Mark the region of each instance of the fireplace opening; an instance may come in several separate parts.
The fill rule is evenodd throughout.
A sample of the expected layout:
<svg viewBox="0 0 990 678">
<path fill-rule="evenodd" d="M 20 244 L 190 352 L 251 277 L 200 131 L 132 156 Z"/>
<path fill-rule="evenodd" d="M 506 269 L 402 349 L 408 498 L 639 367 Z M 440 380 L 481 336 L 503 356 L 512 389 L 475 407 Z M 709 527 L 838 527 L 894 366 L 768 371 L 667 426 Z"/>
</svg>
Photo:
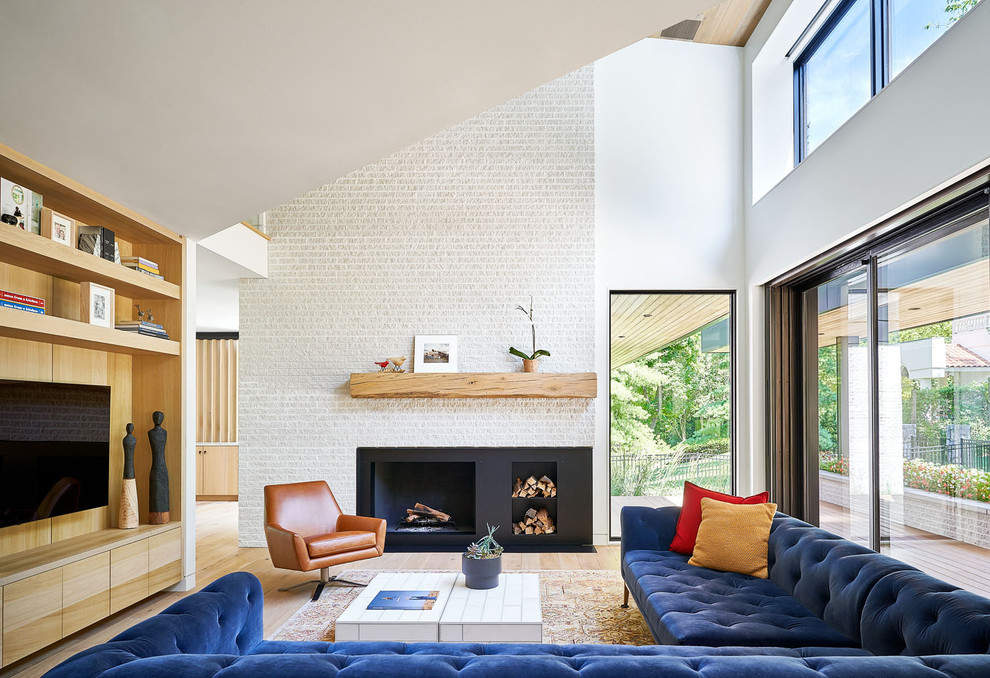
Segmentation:
<svg viewBox="0 0 990 678">
<path fill-rule="evenodd" d="M 385 518 L 388 532 L 433 532 L 474 535 L 475 531 L 475 464 L 471 462 L 418 462 L 376 461 L 371 463 L 373 516 Z"/>
</svg>

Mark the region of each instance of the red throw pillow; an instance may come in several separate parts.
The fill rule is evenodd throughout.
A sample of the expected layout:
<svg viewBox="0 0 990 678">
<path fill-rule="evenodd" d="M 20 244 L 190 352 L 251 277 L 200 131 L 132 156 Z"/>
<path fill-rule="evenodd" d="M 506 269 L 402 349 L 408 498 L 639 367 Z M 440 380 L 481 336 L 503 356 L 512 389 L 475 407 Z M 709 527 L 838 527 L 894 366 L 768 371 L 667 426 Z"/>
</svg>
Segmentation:
<svg viewBox="0 0 990 678">
<path fill-rule="evenodd" d="M 692 556 L 702 516 L 701 507 L 701 499 L 707 497 L 715 500 L 733 504 L 761 504 L 769 502 L 769 493 L 765 491 L 749 497 L 739 497 L 703 488 L 689 482 L 685 482 L 683 490 L 683 501 L 674 537 L 669 550 Z"/>
</svg>

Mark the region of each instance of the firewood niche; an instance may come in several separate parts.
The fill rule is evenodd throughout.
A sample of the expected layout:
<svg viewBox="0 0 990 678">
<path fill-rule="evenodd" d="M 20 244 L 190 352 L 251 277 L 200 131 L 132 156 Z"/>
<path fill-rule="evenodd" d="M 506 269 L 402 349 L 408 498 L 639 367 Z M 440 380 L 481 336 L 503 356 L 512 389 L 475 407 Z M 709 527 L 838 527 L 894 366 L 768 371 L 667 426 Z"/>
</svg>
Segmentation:
<svg viewBox="0 0 990 678">
<path fill-rule="evenodd" d="M 544 500 L 540 502 L 530 502 L 519 520 L 512 523 L 512 531 L 514 535 L 548 535 L 556 532 L 556 525 L 549 507 L 555 508 L 557 492 L 557 486 L 553 479 L 546 474 L 542 474 L 538 477 L 533 473 L 524 480 L 518 475 L 513 483 L 512 499 Z"/>
</svg>

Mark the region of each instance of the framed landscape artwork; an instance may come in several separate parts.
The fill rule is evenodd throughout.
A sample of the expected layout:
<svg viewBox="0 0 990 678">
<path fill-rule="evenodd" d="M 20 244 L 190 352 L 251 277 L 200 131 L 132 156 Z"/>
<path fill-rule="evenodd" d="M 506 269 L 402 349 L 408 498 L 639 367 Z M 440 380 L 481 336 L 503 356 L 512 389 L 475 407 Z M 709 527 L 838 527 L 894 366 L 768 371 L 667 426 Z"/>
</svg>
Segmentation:
<svg viewBox="0 0 990 678">
<path fill-rule="evenodd" d="M 415 350 L 414 371 L 418 373 L 426 372 L 445 373 L 452 373 L 457 372 L 457 335 L 416 335 L 415 340 Z"/>
</svg>

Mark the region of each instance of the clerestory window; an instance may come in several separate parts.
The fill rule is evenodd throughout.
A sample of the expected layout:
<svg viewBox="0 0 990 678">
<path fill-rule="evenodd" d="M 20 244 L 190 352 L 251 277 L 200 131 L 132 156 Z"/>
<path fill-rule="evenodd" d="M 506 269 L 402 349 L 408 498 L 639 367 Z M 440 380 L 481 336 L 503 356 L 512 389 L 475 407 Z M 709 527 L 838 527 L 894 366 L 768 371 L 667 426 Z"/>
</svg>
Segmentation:
<svg viewBox="0 0 990 678">
<path fill-rule="evenodd" d="M 981 0 L 841 0 L 795 60 L 794 79 L 795 101 L 795 164 L 799 163 L 924 51 L 954 23 Z"/>
</svg>

